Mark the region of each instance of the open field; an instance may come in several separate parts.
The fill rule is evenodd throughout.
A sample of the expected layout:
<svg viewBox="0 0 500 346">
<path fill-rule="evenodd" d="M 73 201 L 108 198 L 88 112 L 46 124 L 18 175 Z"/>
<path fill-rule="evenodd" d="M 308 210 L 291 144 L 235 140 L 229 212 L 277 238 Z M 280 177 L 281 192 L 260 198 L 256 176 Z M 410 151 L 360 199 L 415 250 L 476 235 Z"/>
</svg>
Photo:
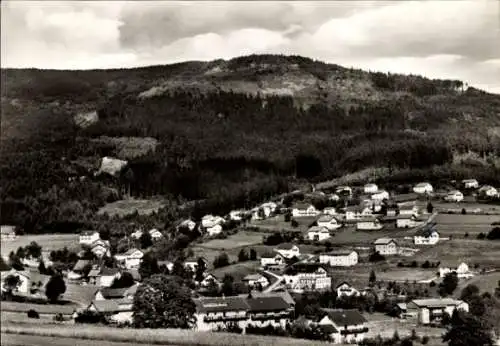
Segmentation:
<svg viewBox="0 0 500 346">
<path fill-rule="evenodd" d="M 457 298 L 460 296 L 462 289 L 471 284 L 475 285 L 479 288 L 480 292 L 489 292 L 493 294 L 500 281 L 500 272 L 495 272 L 476 276 L 466 281 L 461 282 L 457 288 L 454 294 Z"/>
<path fill-rule="evenodd" d="M 99 287 L 92 285 L 87 285 L 83 286 L 78 284 L 68 283 L 66 285 L 67 289 L 63 296 L 65 300 L 68 300 L 78 304 L 86 307 L 90 304 L 93 299 L 95 294 Z"/>
<path fill-rule="evenodd" d="M 223 278 L 225 274 L 232 275 L 235 281 L 239 281 L 247 275 L 255 273 L 260 267 L 260 261 L 248 261 L 246 262 L 242 262 L 234 264 L 228 266 L 215 269 L 210 273 L 214 274 L 217 278 Z"/>
<path fill-rule="evenodd" d="M 227 249 L 240 248 L 254 245 L 261 244 L 264 236 L 262 233 L 253 232 L 245 231 L 239 231 L 239 232 L 230 236 L 225 239 L 214 239 L 204 243 L 197 245 L 200 247 L 210 249 L 226 250 Z"/>
<path fill-rule="evenodd" d="M 57 325 L 57 329 L 52 325 L 37 325 L 36 327 L 10 324 L 2 324 L 1 330 L 3 334 L 24 334 L 49 337 L 94 340 L 93 345 L 97 339 L 101 345 L 102 340 L 109 342 L 130 342 L 136 344 L 189 345 L 209 346 L 266 345 L 272 345 L 276 346 L 281 345 L 329 345 L 329 343 L 298 339 L 249 335 L 241 335 L 225 333 L 195 332 L 196 331 L 173 329 L 127 329 L 96 326 L 87 325 L 76 328 L 73 326 Z"/>
<path fill-rule="evenodd" d="M 132 214 L 136 212 L 140 215 L 149 215 L 157 211 L 164 206 L 164 202 L 160 200 L 149 200 L 132 199 L 128 200 L 122 200 L 107 204 L 103 207 L 99 209 L 98 214 L 105 214 L 107 213 L 110 217 L 115 215 L 121 217 Z"/>
<path fill-rule="evenodd" d="M 496 221 L 500 221 L 500 216 L 486 215 L 472 215 L 450 214 L 438 214 L 435 219 L 439 230 L 443 236 L 448 236 L 452 235 L 454 236 L 463 237 L 467 233 L 474 236 L 480 233 L 488 233 L 494 226 L 490 225 Z"/>
<path fill-rule="evenodd" d="M 436 276 L 436 268 L 431 269 L 413 268 L 403 268 L 385 264 L 386 265 L 374 266 L 358 266 L 351 269 L 331 269 L 335 278 L 344 277 L 347 281 L 356 278 L 363 282 L 366 286 L 368 283 L 369 277 L 372 270 L 376 273 L 377 280 L 403 282 L 407 281 L 411 282 L 431 279 Z"/>
<path fill-rule="evenodd" d="M 2 345 L 7 346 L 66 346 L 70 345 L 81 346 L 94 346 L 96 341 L 92 340 L 60 337 L 53 337 L 19 334 L 6 334 L 2 333 L 1 335 Z M 116 342 L 102 340 L 98 341 L 100 346 L 136 346 L 138 343 L 120 342 Z M 141 344 L 147 346 L 154 344 Z M 164 344 L 167 346 L 172 346 L 170 345 Z"/>
<path fill-rule="evenodd" d="M 58 250 L 64 248 L 66 245 L 69 249 L 79 247 L 78 242 L 78 234 L 45 234 L 43 235 L 26 235 L 18 236 L 15 240 L 9 241 L 1 241 L 1 252 L 2 256 L 7 257 L 11 251 L 16 251 L 18 247 L 27 246 L 30 242 L 34 241 L 38 243 L 42 248 L 43 252 L 49 252 L 53 250 Z"/>
<path fill-rule="evenodd" d="M 299 226 L 295 228 L 291 226 L 291 222 L 285 222 L 284 215 L 276 215 L 278 216 L 271 217 L 264 220 L 253 220 L 248 223 L 249 226 L 258 227 L 262 231 L 276 232 L 279 231 L 300 232 L 304 232 L 309 228 L 310 224 L 314 222 L 319 217 L 303 217 L 295 218 L 299 225 Z"/>
<path fill-rule="evenodd" d="M 467 213 L 490 214 L 494 215 L 498 218 L 500 218 L 500 205 L 481 203 L 472 202 L 472 203 L 465 202 L 457 203 L 444 202 L 438 201 L 440 202 L 433 202 L 434 208 L 439 212 L 444 212 L 448 210 L 459 212 L 464 208 Z"/>
<path fill-rule="evenodd" d="M 72 314 L 74 310 L 78 308 L 79 306 L 71 303 L 62 305 L 46 304 L 39 304 L 18 302 L 6 301 L 1 301 L 0 305 L 2 312 L 19 312 L 24 313 L 32 309 L 36 311 L 40 314 L 55 314 L 59 313 L 68 314 Z"/>
</svg>

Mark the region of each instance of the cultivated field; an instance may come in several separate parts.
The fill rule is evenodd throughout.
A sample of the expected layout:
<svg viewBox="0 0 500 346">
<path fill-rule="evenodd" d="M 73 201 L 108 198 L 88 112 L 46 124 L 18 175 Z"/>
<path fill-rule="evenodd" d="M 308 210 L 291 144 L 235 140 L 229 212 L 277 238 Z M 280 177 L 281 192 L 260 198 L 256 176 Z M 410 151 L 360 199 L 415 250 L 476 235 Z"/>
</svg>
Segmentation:
<svg viewBox="0 0 500 346">
<path fill-rule="evenodd" d="M 78 234 L 48 234 L 44 235 L 28 235 L 18 236 L 15 240 L 11 241 L 1 241 L 1 250 L 2 256 L 6 257 L 12 251 L 16 251 L 17 248 L 27 246 L 30 242 L 34 241 L 38 243 L 42 248 L 43 252 L 49 252 L 53 250 L 58 250 L 64 248 L 65 246 L 69 249 L 78 247 Z"/>
<path fill-rule="evenodd" d="M 488 233 L 494 226 L 490 225 L 494 222 L 500 221 L 500 215 L 472 215 L 450 214 L 438 214 L 435 219 L 439 230 L 443 236 L 454 236 L 463 237 L 467 232 L 471 236 L 475 236 L 480 233 Z"/>
<path fill-rule="evenodd" d="M 300 232 L 304 232 L 309 228 L 310 224 L 316 221 L 317 217 L 303 217 L 295 218 L 299 225 L 299 226 L 295 228 L 291 226 L 291 222 L 285 222 L 284 215 L 276 215 L 278 216 L 271 217 L 264 220 L 253 220 L 249 222 L 249 226 L 257 227 L 262 231 L 274 232 L 279 231 Z"/>
<path fill-rule="evenodd" d="M 149 215 L 157 211 L 164 206 L 164 202 L 160 200 L 147 200 L 132 199 L 128 200 L 122 200 L 107 204 L 103 207 L 99 209 L 98 214 L 106 214 L 106 213 L 110 216 L 116 216 L 123 217 L 132 214 L 136 212 L 140 215 Z"/>
<path fill-rule="evenodd" d="M 215 269 L 210 273 L 214 274 L 218 278 L 223 278 L 225 274 L 232 275 L 236 282 L 242 279 L 247 275 L 256 273 L 260 267 L 260 261 L 249 261 L 233 264 L 228 266 Z"/>
<path fill-rule="evenodd" d="M 225 239 L 213 239 L 201 244 L 198 244 L 198 248 L 199 247 L 210 249 L 227 250 L 229 249 L 240 248 L 260 244 L 262 243 L 263 238 L 263 234 L 261 233 L 246 231 L 239 231 L 239 232 L 230 236 Z"/>
<path fill-rule="evenodd" d="M 2 301 L 0 305 L 2 312 L 19 312 L 24 313 L 32 309 L 36 311 L 40 314 L 55 314 L 59 313 L 68 314 L 72 314 L 74 310 L 80 306 L 71 303 L 62 305 L 46 304 L 39 304 L 18 302 Z"/>
<path fill-rule="evenodd" d="M 468 213 L 489 214 L 496 215 L 497 219 L 500 218 L 500 205 L 489 204 L 472 202 L 472 203 L 465 202 L 457 203 L 433 202 L 434 208 L 439 212 L 445 212 L 449 210 L 460 213 L 463 208 Z"/>
</svg>

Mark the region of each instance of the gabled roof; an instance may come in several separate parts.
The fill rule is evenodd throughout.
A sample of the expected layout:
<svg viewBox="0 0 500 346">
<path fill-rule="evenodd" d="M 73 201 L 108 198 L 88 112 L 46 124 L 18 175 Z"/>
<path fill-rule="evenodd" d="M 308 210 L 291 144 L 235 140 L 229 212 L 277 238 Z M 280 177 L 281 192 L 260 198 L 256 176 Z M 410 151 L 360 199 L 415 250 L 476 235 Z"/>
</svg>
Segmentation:
<svg viewBox="0 0 500 346">
<path fill-rule="evenodd" d="M 196 306 L 196 310 L 203 313 L 214 312 L 212 313 L 219 312 L 242 311 L 248 311 L 250 308 L 243 297 L 235 296 L 233 297 L 202 298 L 193 299 Z"/>
<path fill-rule="evenodd" d="M 322 233 L 329 233 L 329 230 L 325 227 L 317 226 L 313 226 L 307 230 L 309 231 L 307 232 Z"/>
<path fill-rule="evenodd" d="M 88 275 L 88 277 L 96 277 L 100 275 L 101 270 L 99 269 L 91 269 Z"/>
<path fill-rule="evenodd" d="M 329 334 L 338 333 L 338 331 L 333 325 L 329 324 L 320 324 L 319 326 L 325 333 Z"/>
<path fill-rule="evenodd" d="M 390 238 L 380 238 L 376 240 L 375 240 L 374 244 L 377 245 L 386 245 L 392 242 L 396 243 L 396 241 L 394 239 Z"/>
<path fill-rule="evenodd" d="M 137 251 L 142 252 L 140 253 L 144 253 L 142 251 L 136 248 L 132 248 L 130 249 L 124 253 L 118 255 L 121 256 L 127 256 L 127 257 L 132 255 L 133 254 Z"/>
<path fill-rule="evenodd" d="M 80 236 L 90 236 L 96 233 L 98 233 L 97 231 L 93 230 L 85 230 L 87 231 L 82 231 L 80 234 Z"/>
<path fill-rule="evenodd" d="M 99 274 L 102 276 L 113 276 L 119 273 L 121 271 L 117 268 L 109 268 L 105 267 L 101 269 Z"/>
<path fill-rule="evenodd" d="M 257 292 L 259 291 L 252 292 L 252 296 L 255 298 L 260 297 L 279 297 L 283 299 L 289 306 L 294 306 L 295 302 L 293 298 L 287 290 L 283 290 L 285 291 L 275 291 L 267 293 L 265 292 Z M 249 297 L 248 296 L 247 294 L 241 294 L 238 296 L 245 298 Z"/>
<path fill-rule="evenodd" d="M 297 203 L 295 203 L 292 205 L 292 209 L 307 209 L 313 205 L 311 204 L 300 202 Z"/>
<path fill-rule="evenodd" d="M 416 217 L 412 214 L 400 214 L 396 216 L 396 219 L 402 220 L 415 218 Z"/>
<path fill-rule="evenodd" d="M 340 283 L 334 288 L 338 288 L 343 285 L 348 285 L 349 287 L 354 288 L 353 286 L 346 281 L 344 281 Z"/>
<path fill-rule="evenodd" d="M 357 205 L 355 206 L 347 206 L 345 209 L 346 212 L 362 212 L 365 208 L 361 206 Z"/>
<path fill-rule="evenodd" d="M 428 224 L 430 225 L 425 225 L 425 226 L 419 229 L 415 232 L 415 236 L 422 236 L 427 237 L 431 236 L 431 234 L 435 232 L 439 234 L 435 228 L 435 224 Z"/>
<path fill-rule="evenodd" d="M 457 300 L 450 298 L 431 298 L 429 299 L 420 299 L 412 300 L 412 304 L 413 303 L 419 307 L 439 308 L 441 307 L 452 306 L 456 306 L 460 304 L 465 303 L 461 300 Z"/>
<path fill-rule="evenodd" d="M 297 245 L 292 243 L 283 243 L 279 244 L 276 248 L 276 249 L 283 250 L 290 250 L 294 247 L 297 247 Z"/>
<path fill-rule="evenodd" d="M 337 219 L 332 215 L 324 215 L 320 216 L 317 220 L 317 222 L 329 222 L 333 220 L 337 221 Z"/>
<path fill-rule="evenodd" d="M 332 322 L 336 325 L 340 327 L 356 325 L 363 324 L 368 321 L 360 314 L 358 310 L 348 309 L 350 310 L 334 309 L 322 309 Z"/>
<path fill-rule="evenodd" d="M 366 216 L 362 218 L 356 220 L 356 223 L 369 222 L 375 222 L 379 221 L 377 217 L 373 216 Z"/>
<path fill-rule="evenodd" d="M 262 274 L 254 273 L 256 274 L 250 274 L 244 277 L 243 280 L 244 281 L 256 281 L 264 277 L 265 278 Z"/>
<path fill-rule="evenodd" d="M 423 187 L 431 186 L 431 184 L 427 182 L 422 182 L 417 184 L 416 183 L 415 187 L 420 187 L 425 188 Z"/>
<path fill-rule="evenodd" d="M 125 288 L 104 288 L 100 289 L 100 291 L 102 295 L 105 299 L 116 299 L 123 298 L 129 295 L 135 295 L 136 292 L 139 285 L 136 284 L 132 286 Z"/>
<path fill-rule="evenodd" d="M 336 256 L 346 256 L 352 254 L 353 252 L 357 252 L 355 250 L 347 249 L 336 249 L 323 254 L 321 255 Z"/>
<path fill-rule="evenodd" d="M 277 256 L 284 257 L 278 252 L 267 252 L 259 256 L 262 258 L 275 258 Z"/>
<path fill-rule="evenodd" d="M 249 311 L 254 312 L 267 312 L 285 310 L 289 309 L 290 305 L 282 298 L 277 296 L 272 296 L 266 297 L 263 296 L 259 297 L 246 298 L 246 302 L 250 307 Z"/>
</svg>

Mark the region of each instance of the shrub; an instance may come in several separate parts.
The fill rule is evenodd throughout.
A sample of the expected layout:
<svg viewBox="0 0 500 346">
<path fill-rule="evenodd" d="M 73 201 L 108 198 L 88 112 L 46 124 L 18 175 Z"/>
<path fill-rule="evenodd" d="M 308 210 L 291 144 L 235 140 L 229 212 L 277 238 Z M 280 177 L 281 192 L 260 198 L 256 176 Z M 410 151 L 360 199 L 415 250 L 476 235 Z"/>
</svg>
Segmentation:
<svg viewBox="0 0 500 346">
<path fill-rule="evenodd" d="M 422 345 L 426 345 L 429 341 L 429 337 L 426 335 L 427 336 L 423 336 L 421 341 Z"/>
<path fill-rule="evenodd" d="M 499 240 L 500 238 L 500 227 L 495 227 L 487 234 L 486 238 L 489 240 Z"/>
<path fill-rule="evenodd" d="M 467 231 L 464 236 L 464 238 L 468 238 L 469 237 L 469 233 Z"/>
<path fill-rule="evenodd" d="M 467 214 L 466 213 L 466 209 L 464 208 L 462 208 L 461 213 L 463 215 Z"/>
<path fill-rule="evenodd" d="M 58 322 L 62 322 L 64 321 L 64 317 L 62 313 L 57 313 L 53 318 L 54 321 Z"/>
<path fill-rule="evenodd" d="M 299 223 L 294 219 L 291 220 L 291 225 L 293 228 L 297 228 L 299 225 Z"/>
<path fill-rule="evenodd" d="M 90 324 L 105 323 L 107 322 L 105 317 L 102 313 L 89 310 L 85 310 L 79 313 L 78 313 L 75 319 L 75 323 L 86 323 Z"/>
<path fill-rule="evenodd" d="M 482 233 L 480 233 L 477 235 L 477 239 L 482 240 L 486 238 L 486 235 L 485 234 L 481 232 Z"/>
<path fill-rule="evenodd" d="M 27 310 L 27 317 L 30 318 L 39 319 L 39 313 L 36 311 L 32 309 L 31 308 L 28 312 Z"/>
</svg>

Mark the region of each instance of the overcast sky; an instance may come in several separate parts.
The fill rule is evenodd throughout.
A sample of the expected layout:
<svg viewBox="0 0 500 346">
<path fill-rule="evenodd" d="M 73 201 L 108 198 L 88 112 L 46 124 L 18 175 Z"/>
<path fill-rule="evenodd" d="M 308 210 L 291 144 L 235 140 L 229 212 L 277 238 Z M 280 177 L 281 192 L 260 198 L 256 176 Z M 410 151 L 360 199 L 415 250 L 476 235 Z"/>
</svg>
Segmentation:
<svg viewBox="0 0 500 346">
<path fill-rule="evenodd" d="M 453 1 L 449 0 L 405 1 L 343 1 L 215 2 L 144 1 L 140 2 L 98 1 L 89 2 L 81 1 L 1 1 L 1 67 L 30 67 L 64 69 L 82 69 L 138 66 L 169 63 L 187 60 L 209 60 L 258 53 L 298 54 L 346 66 L 373 70 L 420 74 L 430 77 L 460 79 L 485 90 L 500 93 L 500 1 L 494 0 Z"/>
</svg>

